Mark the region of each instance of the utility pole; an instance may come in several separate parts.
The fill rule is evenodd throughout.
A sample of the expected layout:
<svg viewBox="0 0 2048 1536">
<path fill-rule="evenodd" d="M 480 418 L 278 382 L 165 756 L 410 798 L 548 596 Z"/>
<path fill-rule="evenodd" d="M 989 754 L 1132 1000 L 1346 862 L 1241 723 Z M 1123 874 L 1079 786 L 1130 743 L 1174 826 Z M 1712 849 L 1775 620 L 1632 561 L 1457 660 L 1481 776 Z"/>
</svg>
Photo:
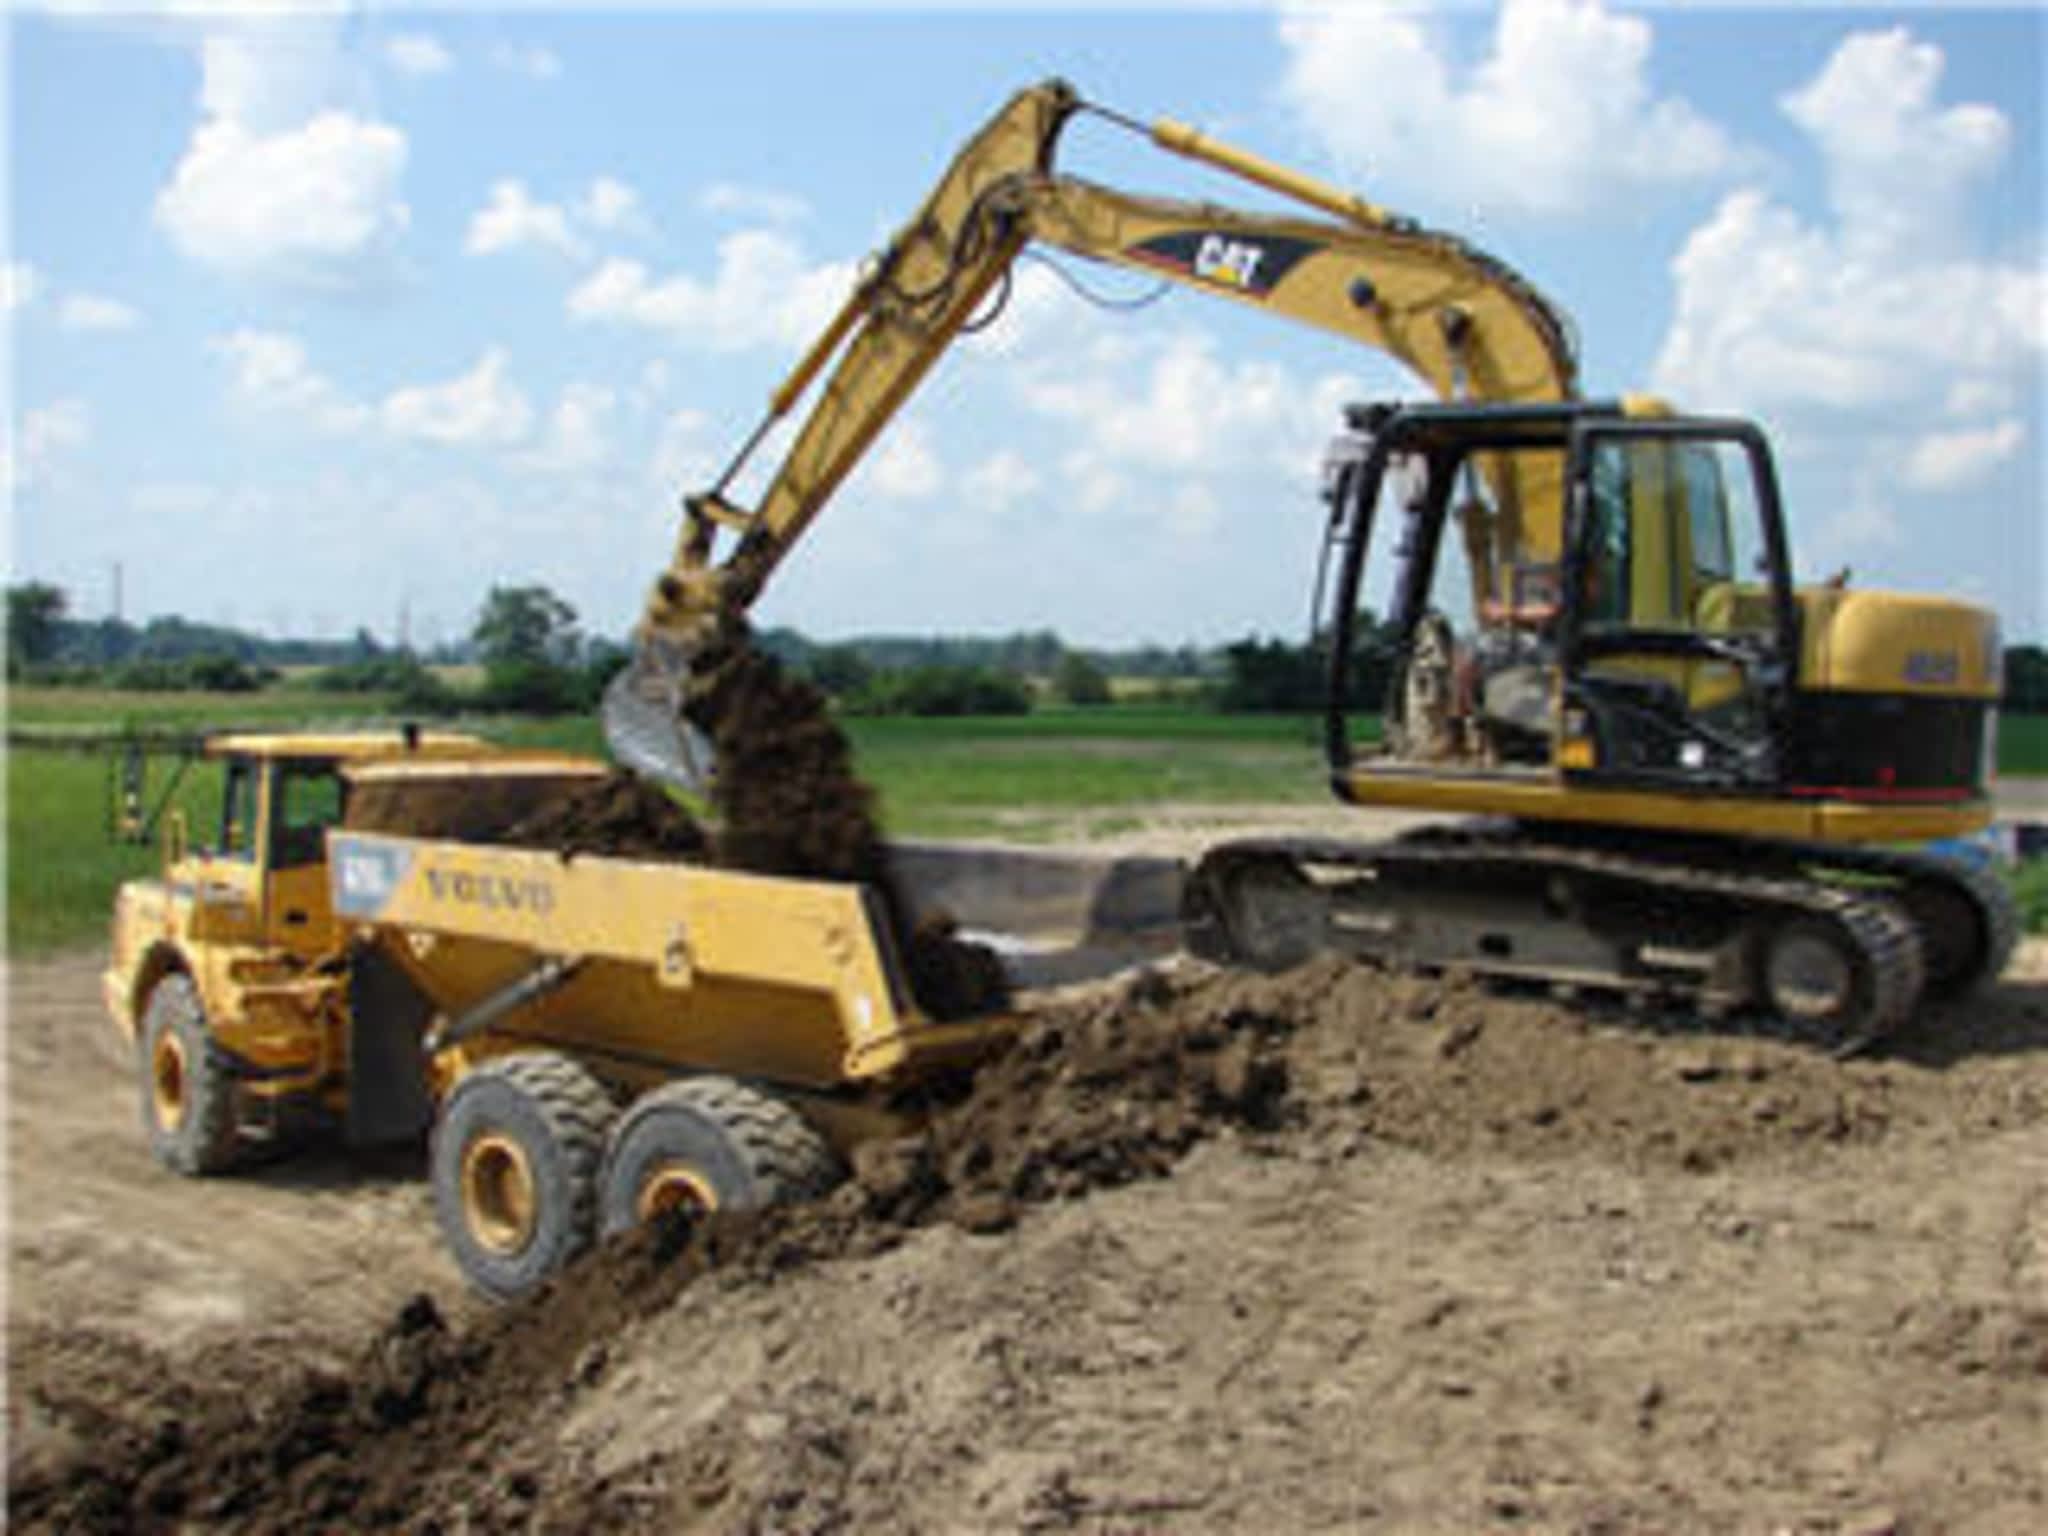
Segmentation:
<svg viewBox="0 0 2048 1536">
<path fill-rule="evenodd" d="M 111 609 L 112 617 L 118 624 L 124 617 L 124 574 L 122 562 L 115 560 L 111 566 Z"/>
</svg>

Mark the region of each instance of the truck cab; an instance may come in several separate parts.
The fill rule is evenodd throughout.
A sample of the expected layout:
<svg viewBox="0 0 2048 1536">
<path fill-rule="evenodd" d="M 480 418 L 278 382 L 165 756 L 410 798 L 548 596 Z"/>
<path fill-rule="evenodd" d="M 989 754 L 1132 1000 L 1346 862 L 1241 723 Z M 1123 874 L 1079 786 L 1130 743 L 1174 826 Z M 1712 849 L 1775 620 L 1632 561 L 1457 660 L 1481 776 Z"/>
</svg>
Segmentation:
<svg viewBox="0 0 2048 1536">
<path fill-rule="evenodd" d="M 145 1125 L 159 1159 L 184 1172 L 209 1172 L 230 1163 L 244 1131 L 262 1129 L 285 1099 L 340 1089 L 338 1069 L 344 1038 L 346 968 L 321 962 L 337 954 L 341 937 L 329 899 L 325 832 L 342 821 L 350 799 L 346 769 L 378 761 L 479 756 L 490 749 L 473 736 L 406 729 L 382 732 L 218 735 L 205 740 L 197 759 L 208 781 L 162 822 L 162 873 L 123 884 L 116 896 L 103 994 L 109 1013 L 137 1049 Z"/>
</svg>

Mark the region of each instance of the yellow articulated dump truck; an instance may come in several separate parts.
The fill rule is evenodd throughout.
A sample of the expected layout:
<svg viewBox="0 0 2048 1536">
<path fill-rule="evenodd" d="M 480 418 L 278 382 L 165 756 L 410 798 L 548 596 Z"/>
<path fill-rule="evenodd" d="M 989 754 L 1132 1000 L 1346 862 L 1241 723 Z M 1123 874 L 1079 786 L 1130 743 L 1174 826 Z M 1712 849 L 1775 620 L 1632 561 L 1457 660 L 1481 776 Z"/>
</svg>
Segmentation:
<svg viewBox="0 0 2048 1536">
<path fill-rule="evenodd" d="M 503 1299 L 528 1291 L 594 1239 L 663 1211 L 753 1208 L 822 1190 L 859 1139 L 903 1127 L 887 1104 L 905 1086 L 975 1062 L 1015 1032 L 1007 1013 L 939 1023 L 919 1012 L 875 892 L 861 885 L 750 875 L 683 862 L 594 855 L 515 845 L 536 809 L 604 783 L 603 766 L 570 756 L 496 751 L 464 738 L 394 733 L 351 737 L 233 736 L 207 744 L 225 769 L 218 838 L 201 847 L 172 819 L 162 878 L 128 883 L 117 898 L 105 999 L 136 1048 L 144 1125 L 157 1158 L 180 1173 L 219 1173 L 302 1117 L 337 1122 L 354 1143 L 404 1141 L 431 1130 L 430 1170 L 439 1222 L 462 1271 L 483 1291 Z"/>
</svg>

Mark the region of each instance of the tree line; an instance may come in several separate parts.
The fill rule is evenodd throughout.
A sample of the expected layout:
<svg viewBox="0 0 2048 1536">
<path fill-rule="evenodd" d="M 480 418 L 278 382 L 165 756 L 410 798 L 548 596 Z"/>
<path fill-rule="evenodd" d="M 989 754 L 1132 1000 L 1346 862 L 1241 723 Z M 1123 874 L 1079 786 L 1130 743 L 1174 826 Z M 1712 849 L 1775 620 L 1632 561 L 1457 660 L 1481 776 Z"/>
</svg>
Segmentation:
<svg viewBox="0 0 2048 1536">
<path fill-rule="evenodd" d="M 167 615 L 136 626 L 117 620 L 75 621 L 61 588 L 29 581 L 8 586 L 6 670 L 10 681 L 145 690 L 249 691 L 276 683 L 282 667 L 314 667 L 305 684 L 316 690 L 386 694 L 395 709 L 409 713 L 505 712 L 547 715 L 589 711 L 627 655 L 621 643 L 585 633 L 573 606 L 543 584 L 496 586 L 488 592 L 465 642 L 436 652 L 436 660 L 459 659 L 479 667 L 478 681 L 459 686 L 410 649 L 384 646 L 363 629 L 345 641 L 269 639 Z M 1313 712 L 1322 709 L 1330 659 L 1324 636 L 1302 643 L 1253 635 L 1220 647 L 1150 645 L 1119 649 L 1071 648 L 1049 629 L 989 637 L 882 635 L 819 643 L 790 628 L 771 628 L 760 635 L 762 646 L 829 695 L 844 714 L 926 716 L 1022 714 L 1046 699 L 1082 708 L 1111 702 L 1113 679 L 1134 680 L 1156 692 L 1230 712 Z M 1395 652 L 1384 630 L 1368 612 L 1355 627 L 1346 708 L 1377 711 L 1392 681 Z M 2048 715 L 2048 649 L 2028 643 L 2004 650 L 2004 709 Z"/>
</svg>

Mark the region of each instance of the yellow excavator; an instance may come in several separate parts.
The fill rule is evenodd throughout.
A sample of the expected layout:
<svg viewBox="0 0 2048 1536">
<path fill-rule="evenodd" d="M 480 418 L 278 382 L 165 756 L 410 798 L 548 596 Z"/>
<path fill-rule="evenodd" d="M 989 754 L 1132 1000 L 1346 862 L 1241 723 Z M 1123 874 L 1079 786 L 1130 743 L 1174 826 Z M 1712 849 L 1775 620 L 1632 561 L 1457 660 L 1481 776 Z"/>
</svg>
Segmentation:
<svg viewBox="0 0 2048 1536">
<path fill-rule="evenodd" d="M 1754 1017 L 1833 1050 L 1850 1051 L 1900 1027 L 1926 996 L 1954 996 L 2003 967 L 2017 928 L 2002 884 L 1965 863 L 1900 848 L 1978 831 L 1988 822 L 2001 652 L 1994 615 L 1948 599 L 1849 589 L 1845 579 L 1796 588 L 1771 453 L 1752 422 L 1683 415 L 1650 398 L 1584 399 L 1568 323 L 1527 280 L 1471 245 L 1171 121 L 1136 122 L 1053 80 L 1018 93 L 966 145 L 778 390 L 764 419 L 714 486 L 687 499 L 675 560 L 655 583 L 629 665 L 606 696 L 605 732 L 623 763 L 668 783 L 700 789 L 713 769 L 692 667 L 762 586 L 939 356 L 1001 306 L 1020 254 L 1036 244 L 1178 283 L 1362 343 L 1407 365 L 1434 399 L 1353 406 L 1325 464 L 1326 539 L 1317 597 L 1329 662 L 1326 738 L 1332 788 L 1346 802 L 1462 817 L 1384 842 L 1260 837 L 1210 849 L 1188 880 L 1187 940 L 1211 959 L 1278 969 L 1328 947 L 1395 965 L 1465 971 Z M 1306 212 L 1266 213 L 1127 194 L 1054 169 L 1062 130 L 1085 115 L 1281 196 Z M 764 436 L 815 389 L 815 401 L 755 507 L 731 499 L 733 482 Z M 1394 542 L 1387 621 L 1368 624 L 1367 557 L 1382 529 Z M 1387 697 L 1360 698 L 1360 656 L 1376 645 L 1393 659 Z M 1353 730 L 1353 713 L 1380 718 L 1378 734 Z"/>
</svg>

